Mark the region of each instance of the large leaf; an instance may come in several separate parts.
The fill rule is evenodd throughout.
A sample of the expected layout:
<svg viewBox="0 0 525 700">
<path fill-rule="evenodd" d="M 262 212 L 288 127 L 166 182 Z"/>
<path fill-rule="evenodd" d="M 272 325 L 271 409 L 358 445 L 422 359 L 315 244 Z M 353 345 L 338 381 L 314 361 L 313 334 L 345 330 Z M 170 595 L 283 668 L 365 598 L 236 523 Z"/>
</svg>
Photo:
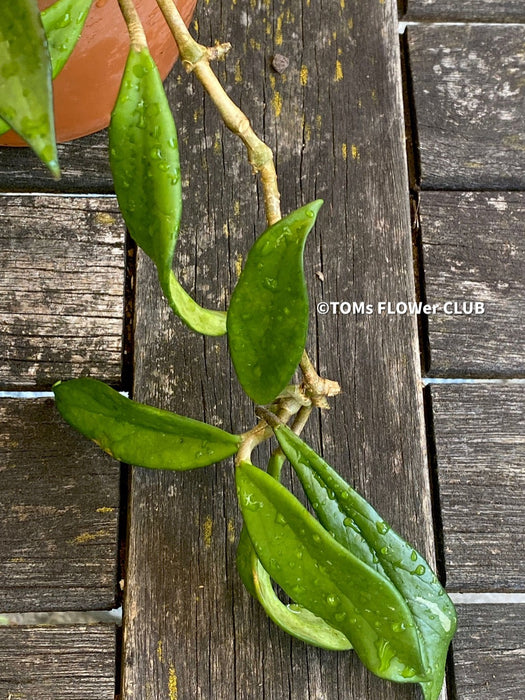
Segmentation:
<svg viewBox="0 0 525 700">
<path fill-rule="evenodd" d="M 181 179 L 178 144 L 176 129 L 158 70 L 147 48 L 138 51 L 132 48 L 129 53 L 117 101 L 112 114 L 109 130 L 110 162 L 119 206 L 131 236 L 156 265 L 161 287 L 175 313 L 192 329 L 208 335 L 223 335 L 226 331 L 226 312 L 212 311 L 202 308 L 183 290 L 172 272 L 173 255 L 179 232 L 182 207 Z"/>
<path fill-rule="evenodd" d="M 377 512 L 313 450 L 288 428 L 282 424 L 274 428 L 277 439 L 303 484 L 304 489 L 320 520 L 336 539 L 353 553 L 378 571 L 383 577 L 394 585 L 406 601 L 411 611 L 427 657 L 430 679 L 422 684 L 425 697 L 432 700 L 438 697 L 443 683 L 448 648 L 456 628 L 456 616 L 454 607 L 426 560 L 383 521 Z"/>
<path fill-rule="evenodd" d="M 381 677 L 400 682 L 418 682 L 426 677 L 426 664 L 411 612 L 403 598 L 391 583 L 337 542 L 291 493 L 268 474 L 247 463 L 243 463 L 237 467 L 237 489 L 243 517 L 256 553 L 267 572 L 293 600 L 344 634 L 367 667 Z"/>
<path fill-rule="evenodd" d="M 123 396 L 103 383 L 93 379 L 83 378 L 58 383 L 53 386 L 57 407 L 64 419 L 85 436 L 95 441 L 101 448 L 120 461 L 138 466 L 161 469 L 184 470 L 210 465 L 236 453 L 240 443 L 240 437 L 204 423 L 163 410 L 137 403 Z"/>
<path fill-rule="evenodd" d="M 52 73 L 46 38 L 36 0 L 10 0 L 3 3 L 0 15 L 0 117 L 25 140 L 56 177 L 60 176 L 54 130 L 52 87 Z"/>
<path fill-rule="evenodd" d="M 239 380 L 244 390 L 256 403 L 265 404 L 273 400 L 286 386 L 297 367 L 304 349 L 308 327 L 308 299 L 303 267 L 303 252 L 306 238 L 313 226 L 323 200 L 317 200 L 292 213 L 269 228 L 260 236 L 250 250 L 243 270 L 232 295 L 227 321 L 230 353 Z"/>
</svg>

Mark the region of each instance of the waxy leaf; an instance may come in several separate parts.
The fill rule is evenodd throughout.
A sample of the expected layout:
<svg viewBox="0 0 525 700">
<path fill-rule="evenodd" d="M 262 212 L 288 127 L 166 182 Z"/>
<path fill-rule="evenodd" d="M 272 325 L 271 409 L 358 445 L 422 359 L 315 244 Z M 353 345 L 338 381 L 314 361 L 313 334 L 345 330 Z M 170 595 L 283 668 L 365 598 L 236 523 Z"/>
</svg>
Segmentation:
<svg viewBox="0 0 525 700">
<path fill-rule="evenodd" d="M 109 130 L 110 162 L 119 206 L 131 236 L 156 265 L 161 287 L 175 313 L 192 329 L 208 335 L 223 335 L 226 331 L 226 312 L 210 311 L 199 306 L 181 287 L 172 270 L 174 252 L 179 232 L 182 207 L 181 179 L 178 144 L 176 129 L 158 70 L 147 48 L 138 51 L 132 48 L 129 53 L 117 101 L 112 114 Z"/>
<path fill-rule="evenodd" d="M 49 55 L 51 62 L 53 79 L 60 73 L 72 52 L 81 34 L 86 19 L 93 0 L 59 0 L 41 13 L 42 24 L 47 38 Z M 0 135 L 12 128 L 4 121 L 0 119 Z"/>
<path fill-rule="evenodd" d="M 0 15 L 0 117 L 25 140 L 56 177 L 60 176 L 54 130 L 51 67 L 46 38 L 36 0 L 10 0 L 3 3 Z"/>
<path fill-rule="evenodd" d="M 83 378 L 58 383 L 53 386 L 57 408 L 65 420 L 82 434 L 93 440 L 105 451 L 118 460 L 137 466 L 159 469 L 184 470 L 207 466 L 235 454 L 240 444 L 240 437 L 204 423 L 130 400 L 101 382 L 91 379 Z"/>
<path fill-rule="evenodd" d="M 303 353 L 308 329 L 308 299 L 303 267 L 303 252 L 306 238 L 313 226 L 323 200 L 317 200 L 292 213 L 269 228 L 259 237 L 251 249 L 231 299 L 227 320 L 230 353 L 239 380 L 244 390 L 256 403 L 265 404 L 271 402 L 285 387 L 295 371 Z"/>
<path fill-rule="evenodd" d="M 347 638 L 338 630 L 332 627 L 326 622 L 298 604 L 285 605 L 278 597 L 274 591 L 271 579 L 258 558 L 254 550 L 246 528 L 242 527 L 237 554 L 237 566 L 244 584 L 250 594 L 259 601 L 270 618 L 282 629 L 289 634 L 307 643 L 323 648 L 337 651 L 348 650 L 352 648 Z"/>
<path fill-rule="evenodd" d="M 280 425 L 273 428 L 281 447 L 294 468 L 321 522 L 337 541 L 376 570 L 394 585 L 406 601 L 419 633 L 429 669 L 429 680 L 421 684 L 426 700 L 435 700 L 439 695 L 443 682 L 448 648 L 456 628 L 456 616 L 454 606 L 437 579 L 426 560 L 383 521 L 376 511 L 319 456 L 286 426 Z"/>
<path fill-rule="evenodd" d="M 238 495 L 244 520 L 255 551 L 266 571 L 293 600 L 343 633 L 352 645 L 365 665 L 380 677 L 401 682 L 417 682 L 425 679 L 426 669 L 412 615 L 405 601 L 391 583 L 337 542 L 291 493 L 268 474 L 247 463 L 241 463 L 236 470 Z"/>
<path fill-rule="evenodd" d="M 351 649 L 351 645 L 347 638 L 340 632 L 302 606 L 296 604 L 284 605 L 274 591 L 271 579 L 259 560 L 249 537 L 247 529 L 243 526 L 240 536 L 237 551 L 237 567 L 242 580 L 249 593 L 259 601 L 270 618 L 280 627 L 289 634 L 307 643 L 326 649 L 338 651 Z M 271 456 L 268 466 L 268 473 L 278 480 L 285 458 L 279 449 Z"/>
</svg>

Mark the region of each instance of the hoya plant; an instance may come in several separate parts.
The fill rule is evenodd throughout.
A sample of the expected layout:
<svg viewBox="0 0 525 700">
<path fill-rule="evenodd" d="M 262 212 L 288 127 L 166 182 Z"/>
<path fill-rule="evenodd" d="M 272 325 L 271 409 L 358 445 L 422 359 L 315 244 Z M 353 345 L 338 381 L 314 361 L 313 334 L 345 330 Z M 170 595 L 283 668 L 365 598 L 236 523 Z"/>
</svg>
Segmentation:
<svg viewBox="0 0 525 700">
<path fill-rule="evenodd" d="M 234 456 L 238 500 L 244 523 L 238 545 L 237 568 L 247 591 L 258 600 L 272 620 L 285 631 L 307 643 L 335 651 L 354 650 L 366 667 L 382 678 L 401 683 L 420 683 L 426 700 L 436 700 L 442 689 L 447 651 L 456 627 L 455 608 L 426 560 L 392 528 L 339 474 L 299 437 L 314 408 L 325 409 L 329 397 L 339 393 L 338 383 L 319 377 L 305 351 L 309 308 L 303 264 L 304 244 L 323 202 L 318 199 L 282 217 L 272 152 L 253 132 L 246 117 L 223 91 L 209 63 L 227 52 L 229 44 L 206 48 L 193 40 L 172 0 L 158 0 L 188 71 L 193 71 L 211 97 L 227 125 L 246 145 L 249 161 L 261 178 L 268 226 L 253 244 L 225 311 L 203 308 L 182 287 L 172 269 L 182 213 L 181 175 L 176 127 L 163 87 L 132 0 L 119 0 L 130 34 L 130 50 L 109 129 L 110 162 L 119 206 L 131 237 L 156 265 L 160 286 L 175 314 L 194 332 L 214 336 L 227 335 L 230 354 L 240 385 L 255 404 L 260 421 L 253 428 L 235 435 L 205 423 L 133 401 L 100 382 L 85 377 L 55 384 L 56 406 L 66 421 L 119 461 L 150 469 L 186 470 L 205 467 Z M 92 2 L 88 0 L 59 0 L 41 15 L 33 0 L 10 0 L 0 13 L 0 114 L 4 130 L 11 127 L 23 137 L 57 177 L 59 173 L 53 126 L 52 81 L 73 50 Z M 273 435 L 279 444 L 265 469 L 251 463 L 253 448 Z M 281 472 L 286 461 L 296 473 L 303 490 L 303 502 L 281 483 Z M 299 385 L 289 384 L 299 366 L 303 379 Z"/>
</svg>

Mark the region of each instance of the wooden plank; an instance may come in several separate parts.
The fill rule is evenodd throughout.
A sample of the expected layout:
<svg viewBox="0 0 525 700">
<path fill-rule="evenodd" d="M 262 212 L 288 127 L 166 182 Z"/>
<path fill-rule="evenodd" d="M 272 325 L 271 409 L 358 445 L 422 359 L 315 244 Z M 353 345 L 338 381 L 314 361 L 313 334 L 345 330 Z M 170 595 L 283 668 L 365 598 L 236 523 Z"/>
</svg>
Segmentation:
<svg viewBox="0 0 525 700">
<path fill-rule="evenodd" d="M 406 16 L 402 19 L 411 20 L 428 20 L 449 22 L 454 21 L 518 22 L 523 22 L 525 18 L 525 8 L 522 0 L 408 0 Z"/>
<path fill-rule="evenodd" d="M 523 102 L 525 98 L 525 85 L 522 79 L 525 68 L 525 26 L 495 25 L 421 25 L 409 27 L 408 32 L 414 99 L 419 141 L 422 189 L 523 189 L 525 185 L 525 170 L 523 166 L 523 152 L 525 147 Z"/>
<path fill-rule="evenodd" d="M 523 522 L 525 515 L 524 490 L 525 482 L 525 387 L 521 384 L 507 385 L 479 384 L 432 386 L 435 437 L 448 589 L 457 591 L 525 591 L 525 566 L 520 553 L 523 547 Z"/>
<path fill-rule="evenodd" d="M 55 380 L 87 375 L 118 384 L 121 379 L 123 342 L 125 254 L 125 229 L 114 197 L 0 197 L 0 215 L 3 223 L 0 232 L 0 267 L 3 273 L 0 279 L 0 387 L 7 388 L 49 387 Z"/>
<path fill-rule="evenodd" d="M 0 669 L 0 697 L 12 700 L 114 700 L 115 694 L 116 654 L 115 631 L 112 626 L 30 627 L 0 627 L 0 657 L 2 661 Z"/>
<path fill-rule="evenodd" d="M 409 317 L 315 315 L 317 301 L 370 300 L 414 296 L 395 1 L 319 5 L 294 2 L 275 12 L 261 2 L 246 15 L 230 2 L 201 4 L 198 19 L 200 41 L 229 40 L 234 47 L 229 57 L 216 67 L 232 95 L 251 116 L 255 128 L 276 151 L 284 212 L 319 196 L 326 201 L 307 247 L 306 264 L 312 299 L 310 351 L 319 345 L 318 365 L 324 374 L 341 381 L 344 393 L 319 425 L 317 416 L 305 435 L 352 481 L 403 534 L 432 556 L 429 492 L 425 462 L 415 320 Z M 235 570 L 236 541 L 240 530 L 231 464 L 179 474 L 134 470 L 130 502 L 130 533 L 124 631 L 124 697 L 164 697 L 176 684 L 178 700 L 219 697 L 268 698 L 343 697 L 356 700 L 419 697 L 414 686 L 396 686 L 371 677 L 351 654 L 331 654 L 294 641 L 271 624 L 243 590 Z M 184 223 L 176 265 L 187 288 L 208 306 L 223 308 L 247 250 L 264 223 L 256 188 L 242 148 L 222 127 L 200 88 L 175 74 L 167 86 L 177 113 L 186 181 Z M 253 425 L 253 408 L 240 392 L 229 363 L 225 338 L 204 340 L 186 331 L 162 302 L 152 266 L 139 255 L 134 397 L 231 429 L 244 430 Z M 288 57 L 289 66 L 281 76 L 269 67 L 275 52 Z"/>
<path fill-rule="evenodd" d="M 517 192 L 481 193 L 457 192 L 422 192 L 419 207 L 423 253 L 426 301 L 431 305 L 438 305 L 438 313 L 427 316 L 430 350 L 430 376 L 485 377 L 525 376 L 525 194 Z M 471 302 L 479 306 L 470 307 Z"/>
<path fill-rule="evenodd" d="M 62 176 L 57 182 L 29 149 L 25 148 L 0 146 L 0 191 L 9 193 L 28 192 L 99 193 L 113 193 L 113 185 L 109 163 L 107 130 L 100 132 L 66 144 L 58 144 L 58 153 Z"/>
<path fill-rule="evenodd" d="M 498 604 L 480 605 L 459 605 L 458 612 L 459 623 L 457 637 L 453 643 L 455 675 L 457 693 L 456 698 L 463 700 L 515 700 L 525 695 L 525 636 L 524 632 L 525 604 Z"/>
<path fill-rule="evenodd" d="M 2 536 L 0 543 L 0 612 L 107 609 L 115 604 L 119 495 L 119 465 L 63 423 L 51 399 L 1 399 L 0 404 L 0 422 L 2 429 L 0 440 L 0 529 Z"/>
</svg>

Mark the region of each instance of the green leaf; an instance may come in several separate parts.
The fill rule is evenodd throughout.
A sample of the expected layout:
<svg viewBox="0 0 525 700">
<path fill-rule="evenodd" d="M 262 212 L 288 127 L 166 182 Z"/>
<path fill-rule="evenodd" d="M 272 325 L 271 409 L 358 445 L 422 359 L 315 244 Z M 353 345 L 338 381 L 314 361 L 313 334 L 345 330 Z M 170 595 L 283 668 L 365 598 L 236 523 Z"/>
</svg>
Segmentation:
<svg viewBox="0 0 525 700">
<path fill-rule="evenodd" d="M 425 661 L 412 615 L 405 601 L 391 583 L 337 542 L 291 493 L 268 474 L 247 463 L 241 463 L 236 471 L 238 495 L 244 520 L 256 553 L 267 572 L 293 600 L 343 633 L 348 639 L 365 665 L 380 677 L 401 682 L 417 682 L 426 678 Z"/>
<path fill-rule="evenodd" d="M 191 328 L 207 335 L 223 335 L 226 331 L 226 313 L 203 309 L 182 289 L 172 270 L 174 252 L 179 232 L 182 208 L 181 176 L 176 128 L 158 70 L 147 48 L 137 51 L 132 48 L 129 53 L 117 101 L 112 114 L 109 130 L 110 162 L 119 206 L 131 236 L 156 265 L 161 286 L 173 310 Z"/>
<path fill-rule="evenodd" d="M 42 24 L 47 38 L 49 55 L 51 62 L 53 79 L 60 73 L 72 52 L 81 34 L 86 19 L 93 0 L 59 0 L 41 13 Z M 12 128 L 4 121 L 0 119 L 0 135 Z"/>
<path fill-rule="evenodd" d="M 0 15 L 0 117 L 25 140 L 56 177 L 60 176 L 54 130 L 51 67 L 46 38 L 36 0 L 10 0 L 3 3 Z"/>
<path fill-rule="evenodd" d="M 308 299 L 303 267 L 303 252 L 306 238 L 313 226 L 323 200 L 317 200 L 292 213 L 269 228 L 260 236 L 250 250 L 243 270 L 232 295 L 227 320 L 230 353 L 239 380 L 244 390 L 256 403 L 265 404 L 273 400 L 285 387 L 295 371 L 303 353 L 308 329 Z"/>
<path fill-rule="evenodd" d="M 57 407 L 64 419 L 81 433 L 96 442 L 102 449 L 115 458 L 129 464 L 157 469 L 185 470 L 211 465 L 236 453 L 240 443 L 240 437 L 204 423 L 163 410 L 137 403 L 123 396 L 103 383 L 92 379 L 83 378 L 55 384 L 53 388 Z"/>
<path fill-rule="evenodd" d="M 305 642 L 323 648 L 338 651 L 352 649 L 351 645 L 347 638 L 340 632 L 302 606 L 296 604 L 284 605 L 274 591 L 271 579 L 259 560 L 249 537 L 247 529 L 243 525 L 237 549 L 237 566 L 241 579 L 249 593 L 259 601 L 270 618 L 280 627 L 289 634 Z M 278 480 L 285 458 L 281 451 L 278 450 L 272 454 L 268 466 L 268 474 Z"/>
<path fill-rule="evenodd" d="M 430 679 L 422 684 L 426 699 L 433 700 L 438 697 L 443 683 L 448 648 L 456 628 L 456 614 L 453 604 L 425 559 L 384 522 L 377 512 L 318 455 L 287 427 L 281 424 L 275 427 L 274 431 L 282 449 L 292 464 L 322 524 L 333 534 L 334 538 L 354 554 L 375 568 L 384 578 L 392 583 L 407 602 L 421 639 L 428 665 Z"/>
</svg>

